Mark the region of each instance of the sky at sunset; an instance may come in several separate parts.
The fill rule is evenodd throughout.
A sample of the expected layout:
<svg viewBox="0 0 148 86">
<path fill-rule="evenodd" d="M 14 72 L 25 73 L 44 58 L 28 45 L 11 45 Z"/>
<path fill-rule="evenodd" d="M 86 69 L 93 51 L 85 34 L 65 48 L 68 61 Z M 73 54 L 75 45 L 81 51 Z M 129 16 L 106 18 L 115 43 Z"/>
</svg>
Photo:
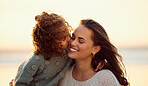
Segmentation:
<svg viewBox="0 0 148 86">
<path fill-rule="evenodd" d="M 148 0 L 0 0 L 0 50 L 15 49 L 29 49 L 33 48 L 32 43 L 32 39 L 31 35 L 32 33 L 32 29 L 35 25 L 35 22 L 34 17 L 44 11 L 46 11 L 50 10 L 50 11 L 58 14 L 63 16 L 70 24 L 72 27 L 76 28 L 79 23 L 81 19 L 91 18 L 96 21 L 100 23 L 106 30 L 110 38 L 111 42 L 117 46 L 118 47 L 133 47 L 148 46 Z"/>
</svg>

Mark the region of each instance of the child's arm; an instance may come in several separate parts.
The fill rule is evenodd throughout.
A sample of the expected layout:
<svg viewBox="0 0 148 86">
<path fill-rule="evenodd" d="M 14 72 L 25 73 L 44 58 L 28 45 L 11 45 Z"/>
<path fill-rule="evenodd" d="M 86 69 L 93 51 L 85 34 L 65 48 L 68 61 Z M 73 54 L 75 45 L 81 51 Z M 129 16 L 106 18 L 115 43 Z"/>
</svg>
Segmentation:
<svg viewBox="0 0 148 86">
<path fill-rule="evenodd" d="M 40 55 L 33 55 L 29 60 L 22 63 L 19 68 L 18 71 L 17 75 L 14 82 L 15 86 L 29 86 L 31 81 L 33 80 L 33 77 L 36 73 L 38 69 L 41 64 L 45 64 L 44 63 Z"/>
</svg>

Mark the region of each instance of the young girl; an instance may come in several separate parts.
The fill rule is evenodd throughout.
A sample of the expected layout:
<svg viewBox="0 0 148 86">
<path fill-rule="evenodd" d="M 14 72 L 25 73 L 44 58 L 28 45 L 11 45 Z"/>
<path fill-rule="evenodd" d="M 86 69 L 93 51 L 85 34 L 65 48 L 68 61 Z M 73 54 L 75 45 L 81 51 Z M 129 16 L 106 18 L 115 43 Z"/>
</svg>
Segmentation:
<svg viewBox="0 0 148 86">
<path fill-rule="evenodd" d="M 68 43 L 70 39 L 69 37 L 70 35 L 69 30 L 70 32 L 70 27 L 68 23 L 66 22 L 64 18 L 58 15 L 53 13 L 49 14 L 46 12 L 44 12 L 40 15 L 35 16 L 35 19 L 37 22 L 33 30 L 32 36 L 33 38 L 33 44 L 35 48 L 34 54 L 30 58 L 26 60 L 19 66 L 17 74 L 13 83 L 14 86 L 50 86 L 57 85 L 58 80 L 62 77 L 63 77 L 71 62 L 71 60 L 67 57 Z"/>
</svg>

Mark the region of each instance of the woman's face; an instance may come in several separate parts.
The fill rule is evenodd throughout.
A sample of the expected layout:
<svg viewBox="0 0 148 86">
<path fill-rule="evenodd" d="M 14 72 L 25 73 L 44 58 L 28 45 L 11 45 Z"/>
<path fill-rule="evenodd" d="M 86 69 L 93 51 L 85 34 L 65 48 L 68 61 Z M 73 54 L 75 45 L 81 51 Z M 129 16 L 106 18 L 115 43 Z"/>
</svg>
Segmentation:
<svg viewBox="0 0 148 86">
<path fill-rule="evenodd" d="M 84 59 L 89 58 L 91 57 L 92 59 L 92 55 L 91 55 L 93 51 L 94 48 L 92 38 L 91 40 L 92 34 L 93 32 L 89 29 L 83 25 L 80 24 L 76 29 L 72 35 L 70 42 L 70 49 L 68 53 L 68 55 L 70 58 L 77 59 Z"/>
</svg>

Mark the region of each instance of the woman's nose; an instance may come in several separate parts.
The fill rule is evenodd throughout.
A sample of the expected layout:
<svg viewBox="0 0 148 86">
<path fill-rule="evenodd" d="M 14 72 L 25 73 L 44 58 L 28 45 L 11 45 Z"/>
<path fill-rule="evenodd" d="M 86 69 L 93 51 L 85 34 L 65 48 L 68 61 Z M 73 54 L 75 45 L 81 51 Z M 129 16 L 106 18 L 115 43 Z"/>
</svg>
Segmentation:
<svg viewBox="0 0 148 86">
<path fill-rule="evenodd" d="M 76 40 L 72 40 L 71 38 L 70 43 L 71 46 L 76 46 Z"/>
</svg>

